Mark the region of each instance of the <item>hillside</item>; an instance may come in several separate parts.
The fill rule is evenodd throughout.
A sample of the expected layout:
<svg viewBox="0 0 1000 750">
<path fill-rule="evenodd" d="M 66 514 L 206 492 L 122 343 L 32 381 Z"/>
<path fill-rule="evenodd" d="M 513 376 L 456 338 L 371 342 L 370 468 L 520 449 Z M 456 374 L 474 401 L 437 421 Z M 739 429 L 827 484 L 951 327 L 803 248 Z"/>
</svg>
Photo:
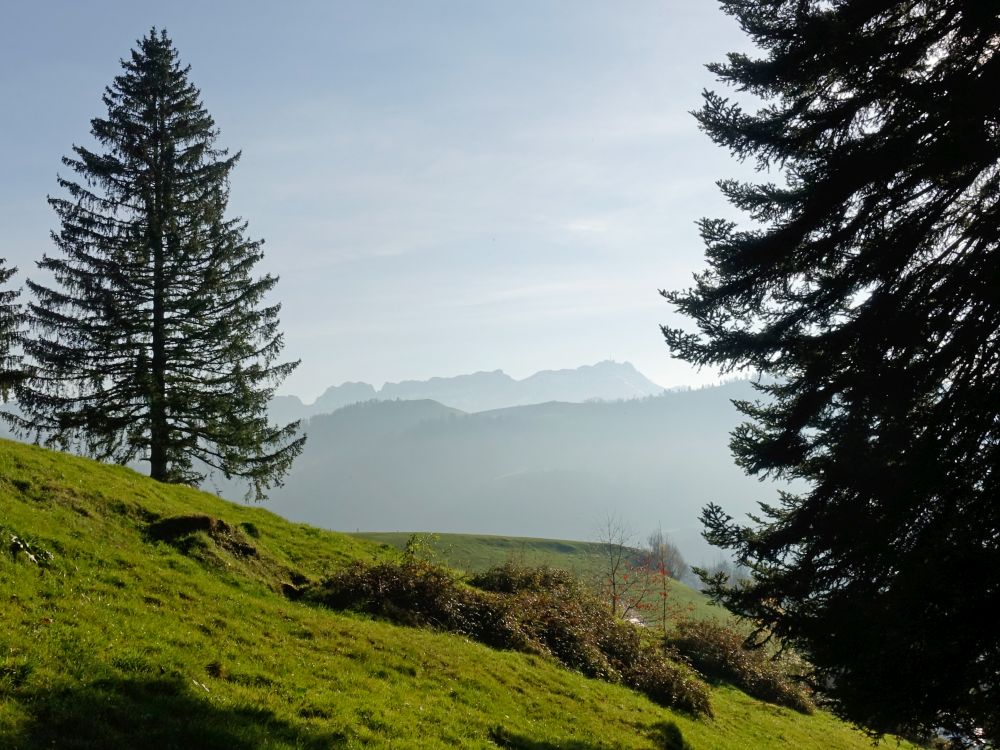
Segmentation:
<svg viewBox="0 0 1000 750">
<path fill-rule="evenodd" d="M 286 599 L 279 592 L 283 584 L 318 577 L 356 559 L 373 559 L 393 553 L 373 543 L 287 522 L 260 508 L 241 507 L 190 489 L 158 485 L 130 471 L 0 440 L 0 748 L 40 747 L 277 748 L 363 747 L 594 748 L 838 748 L 862 750 L 871 746 L 862 735 L 824 714 L 806 716 L 757 702 L 728 687 L 713 689 L 716 718 L 703 721 L 663 709 L 628 689 L 584 678 L 542 658 L 493 650 L 450 635 L 399 627 Z M 179 535 L 177 517 L 214 518 L 201 532 Z"/>
</svg>

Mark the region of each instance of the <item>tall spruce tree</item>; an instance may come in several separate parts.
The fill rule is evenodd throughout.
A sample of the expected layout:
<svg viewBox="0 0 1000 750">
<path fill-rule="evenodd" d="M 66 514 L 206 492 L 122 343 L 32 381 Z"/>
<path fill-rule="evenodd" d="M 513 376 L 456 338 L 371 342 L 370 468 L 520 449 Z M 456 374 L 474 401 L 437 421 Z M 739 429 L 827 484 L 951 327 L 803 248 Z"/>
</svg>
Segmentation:
<svg viewBox="0 0 1000 750">
<path fill-rule="evenodd" d="M 0 258 L 0 309 L 0 401 L 6 402 L 12 391 L 23 379 L 23 371 L 20 357 L 16 352 L 25 318 L 22 308 L 18 301 L 19 291 L 2 288 L 18 270 L 13 267 L 7 267 L 5 259 Z"/>
<path fill-rule="evenodd" d="M 721 0 L 722 9 L 736 18 L 761 53 L 732 55 L 709 68 L 724 82 L 765 102 L 756 112 L 709 91 L 696 119 L 714 142 L 783 176 L 776 184 L 719 183 L 727 199 L 755 222 L 746 228 L 715 218 L 700 222 L 709 266 L 691 288 L 665 296 L 697 325 L 698 333 L 663 329 L 673 353 L 694 364 L 760 373 L 758 401 L 737 404 L 749 420 L 733 434 L 731 445 L 738 463 L 750 474 L 796 481 L 797 488 L 746 521 L 736 521 L 713 503 L 704 511 L 705 537 L 754 571 L 751 583 L 733 588 L 716 579 L 710 593 L 733 611 L 759 623 L 758 639 L 772 634 L 798 649 L 815 665 L 814 681 L 840 714 L 878 733 L 902 730 L 1000 736 L 1000 643 L 994 613 L 1000 610 L 1000 14 L 997 3 L 971 0 Z"/>
<path fill-rule="evenodd" d="M 240 157 L 215 146 L 218 132 L 165 31 L 152 30 L 137 46 L 103 96 L 108 116 L 92 120 L 91 133 L 103 150 L 74 146 L 74 156 L 62 160 L 80 179 L 58 179 L 67 196 L 49 199 L 62 225 L 52 236 L 60 254 L 46 257 L 37 265 L 55 279 L 54 285 L 28 281 L 34 299 L 28 313 L 30 332 L 24 347 L 32 362 L 31 374 L 16 392 L 25 416 L 17 425 L 50 444 L 81 449 L 96 457 L 119 462 L 148 460 L 152 477 L 163 482 L 197 483 L 209 468 L 246 479 L 255 500 L 279 481 L 303 446 L 296 422 L 279 428 L 268 423 L 266 408 L 276 386 L 298 363 L 277 363 L 283 343 L 278 328 L 279 305 L 266 302 L 278 278 L 252 275 L 262 256 L 262 242 L 246 239 L 246 222 L 226 216 L 230 174 Z"/>
</svg>

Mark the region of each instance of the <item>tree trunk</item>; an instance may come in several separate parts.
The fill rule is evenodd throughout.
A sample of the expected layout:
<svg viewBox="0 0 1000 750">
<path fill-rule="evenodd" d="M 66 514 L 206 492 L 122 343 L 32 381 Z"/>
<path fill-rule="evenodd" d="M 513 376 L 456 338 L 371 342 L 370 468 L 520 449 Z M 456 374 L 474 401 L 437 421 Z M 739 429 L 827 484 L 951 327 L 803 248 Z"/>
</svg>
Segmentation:
<svg viewBox="0 0 1000 750">
<path fill-rule="evenodd" d="M 163 126 L 160 109 L 158 105 L 154 133 L 154 147 L 152 196 L 153 202 L 149 225 L 154 275 L 153 284 L 153 308 L 150 408 L 150 477 L 159 481 L 167 481 L 168 475 L 167 451 L 169 439 L 166 402 L 166 352 L 165 311 L 164 234 L 165 191 L 162 158 L 162 140 Z"/>
</svg>

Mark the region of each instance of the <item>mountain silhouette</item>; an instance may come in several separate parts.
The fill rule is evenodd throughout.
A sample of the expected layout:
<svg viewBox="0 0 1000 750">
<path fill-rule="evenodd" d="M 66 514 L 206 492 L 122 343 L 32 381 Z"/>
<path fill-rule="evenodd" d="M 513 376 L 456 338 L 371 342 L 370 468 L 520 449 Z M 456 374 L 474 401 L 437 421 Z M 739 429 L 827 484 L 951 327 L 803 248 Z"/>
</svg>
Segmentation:
<svg viewBox="0 0 1000 750">
<path fill-rule="evenodd" d="M 272 419 L 281 424 L 332 412 L 344 406 L 369 400 L 414 400 L 429 399 L 469 413 L 552 401 L 583 402 L 590 400 L 613 400 L 639 398 L 662 393 L 664 389 L 647 378 L 630 363 L 608 361 L 573 369 L 547 370 L 538 372 L 522 380 L 516 380 L 502 371 L 479 372 L 451 377 L 435 377 L 424 381 L 410 380 L 386 383 L 378 390 L 368 383 L 350 382 L 328 388 L 313 404 L 305 404 L 296 396 L 278 396 L 271 402 Z"/>
</svg>

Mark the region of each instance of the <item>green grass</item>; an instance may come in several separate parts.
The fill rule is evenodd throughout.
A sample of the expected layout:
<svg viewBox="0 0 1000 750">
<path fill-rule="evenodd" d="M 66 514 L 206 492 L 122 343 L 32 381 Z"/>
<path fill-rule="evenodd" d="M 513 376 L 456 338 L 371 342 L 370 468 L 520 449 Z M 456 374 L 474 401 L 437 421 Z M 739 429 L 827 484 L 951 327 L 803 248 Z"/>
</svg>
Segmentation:
<svg viewBox="0 0 1000 750">
<path fill-rule="evenodd" d="M 606 575 L 606 563 L 601 543 L 591 542 L 522 537 L 443 533 L 427 534 L 421 533 L 421 537 L 429 542 L 435 559 L 451 567 L 470 573 L 477 573 L 509 561 L 528 566 L 544 565 L 569 571 L 582 580 L 597 587 Z M 670 607 L 673 612 L 696 618 L 731 619 L 724 609 L 712 605 L 703 594 L 680 582 L 672 580 L 668 583 Z M 412 534 L 405 532 L 357 532 L 355 537 L 388 545 L 402 551 Z M 659 603 L 654 591 L 650 592 L 649 601 Z M 655 613 L 649 612 L 643 614 L 648 619 L 654 617 Z"/>
<path fill-rule="evenodd" d="M 511 560 L 529 566 L 547 565 L 567 570 L 579 576 L 589 575 L 599 570 L 601 549 L 598 543 L 564 540 L 465 534 L 423 534 L 419 535 L 431 541 L 432 549 L 442 561 L 451 566 L 472 573 L 481 572 L 492 566 Z M 352 535 L 385 544 L 402 550 L 412 534 L 407 532 L 360 532 Z"/>
<path fill-rule="evenodd" d="M 378 559 L 395 553 L 375 543 L 287 522 L 262 509 L 239 506 L 190 489 L 156 484 L 130 471 L 0 440 L 0 702 L 0 748 L 350 748 L 391 746 L 398 748 L 682 748 L 732 750 L 784 748 L 863 750 L 871 745 L 863 735 L 825 714 L 805 716 L 761 703 L 725 686 L 712 690 L 716 718 L 700 721 L 656 706 L 636 692 L 571 673 L 547 659 L 491 649 L 451 635 L 399 627 L 286 599 L 279 592 L 283 583 L 319 577 L 355 559 Z M 256 554 L 240 554 L 204 531 L 173 544 L 154 540 L 145 532 L 156 518 L 203 513 L 226 522 L 233 534 L 256 548 Z M 15 535 L 32 550 L 52 553 L 51 562 L 40 566 L 12 549 Z"/>
</svg>

